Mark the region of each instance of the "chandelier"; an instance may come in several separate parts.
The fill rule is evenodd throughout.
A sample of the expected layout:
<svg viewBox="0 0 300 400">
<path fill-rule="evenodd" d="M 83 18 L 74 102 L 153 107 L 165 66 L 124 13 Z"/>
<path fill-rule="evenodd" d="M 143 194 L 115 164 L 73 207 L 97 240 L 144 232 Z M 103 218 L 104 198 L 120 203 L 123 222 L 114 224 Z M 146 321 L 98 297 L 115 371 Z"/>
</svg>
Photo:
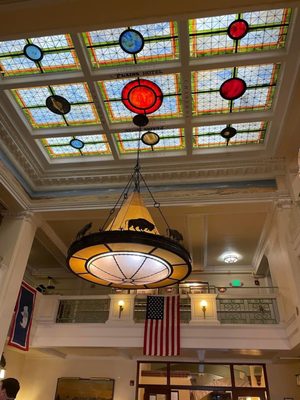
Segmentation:
<svg viewBox="0 0 300 400">
<path fill-rule="evenodd" d="M 78 233 L 77 238 L 69 248 L 67 262 L 69 267 L 77 276 L 94 283 L 105 286 L 128 289 L 155 288 L 173 285 L 186 278 L 191 271 L 191 265 L 189 253 L 179 242 L 184 238 L 177 230 L 170 228 L 160 209 L 140 171 L 139 152 L 138 152 L 137 161 L 133 172 L 118 201 L 110 212 L 106 221 L 98 232 L 85 234 L 91 227 L 91 223 L 84 226 Z M 140 189 L 141 185 L 145 186 L 154 202 L 154 206 L 160 213 L 166 226 L 167 237 L 160 234 L 150 213 L 144 204 Z"/>
</svg>

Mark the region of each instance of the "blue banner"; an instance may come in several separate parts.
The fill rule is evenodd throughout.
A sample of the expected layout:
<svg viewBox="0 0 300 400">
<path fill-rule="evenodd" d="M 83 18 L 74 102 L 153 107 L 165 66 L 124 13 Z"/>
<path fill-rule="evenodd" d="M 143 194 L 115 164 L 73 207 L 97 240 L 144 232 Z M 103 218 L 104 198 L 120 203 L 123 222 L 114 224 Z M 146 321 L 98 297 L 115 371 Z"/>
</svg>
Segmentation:
<svg viewBox="0 0 300 400">
<path fill-rule="evenodd" d="M 16 305 L 10 333 L 9 338 L 8 345 L 13 346 L 25 351 L 28 351 L 29 345 L 29 339 L 33 313 L 36 294 L 36 290 L 34 289 L 24 282 L 23 282 L 21 286 Z"/>
</svg>

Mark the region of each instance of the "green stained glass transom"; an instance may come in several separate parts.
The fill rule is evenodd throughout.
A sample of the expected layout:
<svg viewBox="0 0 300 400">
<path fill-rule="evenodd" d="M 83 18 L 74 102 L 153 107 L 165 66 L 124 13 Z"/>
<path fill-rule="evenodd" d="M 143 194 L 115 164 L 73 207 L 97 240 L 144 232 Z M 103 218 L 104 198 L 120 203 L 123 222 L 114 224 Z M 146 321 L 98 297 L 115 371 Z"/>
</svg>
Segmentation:
<svg viewBox="0 0 300 400">
<path fill-rule="evenodd" d="M 266 133 L 268 123 L 259 121 L 260 122 L 252 122 L 238 123 L 227 125 L 224 124 L 196 127 L 193 130 L 193 148 L 196 149 L 202 148 L 223 147 L 227 145 L 226 139 L 221 136 L 220 133 L 226 126 L 230 126 L 236 129 L 237 133 L 234 137 L 230 139 L 228 146 L 235 146 L 249 144 L 262 144 L 264 141 Z"/>
<path fill-rule="evenodd" d="M 46 86 L 18 89 L 11 90 L 14 96 L 26 117 L 33 128 L 43 128 L 58 127 L 101 123 L 87 85 L 86 83 L 75 83 L 73 84 L 69 84 Z M 71 110 L 68 114 L 62 115 L 58 115 L 51 112 L 46 106 L 46 98 L 53 94 L 61 96 L 67 99 L 71 105 Z"/>
<path fill-rule="evenodd" d="M 143 152 L 157 152 L 166 151 L 185 150 L 185 143 L 183 129 L 181 128 L 173 128 L 171 129 L 153 129 L 153 131 L 159 135 L 160 139 L 158 143 L 152 148 L 141 141 L 140 144 L 140 150 Z M 136 153 L 138 149 L 139 137 L 140 133 L 137 131 L 130 132 L 123 132 L 114 134 L 118 149 L 120 154 Z"/>
<path fill-rule="evenodd" d="M 237 14 L 233 14 L 195 19 L 189 21 L 190 40 L 190 51 L 191 57 L 196 57 L 247 52 L 271 50 L 281 48 L 285 46 L 291 14 L 291 9 L 284 8 L 271 10 L 246 12 Z M 227 34 L 227 30 L 230 24 L 237 19 L 243 19 L 248 22 L 249 28 L 248 32 L 241 40 L 233 40 Z"/>
<path fill-rule="evenodd" d="M 144 47 L 140 52 L 134 55 L 129 54 L 122 50 L 119 44 L 119 36 L 127 27 L 88 32 L 83 34 L 85 44 L 88 50 L 91 62 L 93 68 L 98 68 L 104 66 L 109 66 L 129 64 L 136 64 L 150 62 L 156 62 L 178 59 L 178 41 L 177 26 L 175 22 L 161 22 L 161 23 L 142 25 L 131 26 L 130 28 L 134 29 L 141 33 L 144 38 Z"/>
<path fill-rule="evenodd" d="M 165 75 L 143 76 L 143 78 L 148 79 L 157 84 L 162 91 L 164 96 L 162 105 L 157 111 L 150 115 L 151 119 L 164 118 L 174 118 L 182 116 L 181 97 L 180 78 L 179 74 L 167 74 Z M 122 90 L 126 84 L 130 82 L 133 79 L 116 79 L 114 80 L 110 80 L 98 82 L 103 98 L 108 116 L 111 122 L 122 122 L 131 121 L 135 114 L 128 110 L 123 104 L 121 100 L 121 96 Z"/>
<path fill-rule="evenodd" d="M 192 87 L 193 109 L 193 115 L 197 115 L 223 113 L 227 113 L 243 111 L 252 111 L 267 110 L 271 108 L 275 90 L 280 64 L 260 64 L 262 65 L 243 66 L 212 70 L 197 71 L 192 73 Z M 238 99 L 229 101 L 222 98 L 219 92 L 220 87 L 223 82 L 233 77 L 237 77 L 242 79 L 246 82 L 247 88 L 246 92 Z"/>
<path fill-rule="evenodd" d="M 56 137 L 39 139 L 39 141 L 42 145 L 51 159 L 63 158 L 82 157 L 95 156 L 106 155 L 110 155 L 111 151 L 105 135 L 103 134 L 96 135 L 76 136 L 60 137 Z M 83 142 L 83 147 L 80 149 L 76 149 L 69 144 L 74 138 Z"/>
<path fill-rule="evenodd" d="M 0 68 L 1 74 L 5 77 L 30 74 L 36 74 L 77 70 L 81 68 L 71 39 L 69 34 L 64 34 L 62 35 L 58 35 L 16 40 L 4 41 L 0 42 Z M 43 58 L 38 62 L 32 61 L 25 56 L 23 49 L 26 44 L 34 44 L 41 48 L 43 52 Z"/>
</svg>

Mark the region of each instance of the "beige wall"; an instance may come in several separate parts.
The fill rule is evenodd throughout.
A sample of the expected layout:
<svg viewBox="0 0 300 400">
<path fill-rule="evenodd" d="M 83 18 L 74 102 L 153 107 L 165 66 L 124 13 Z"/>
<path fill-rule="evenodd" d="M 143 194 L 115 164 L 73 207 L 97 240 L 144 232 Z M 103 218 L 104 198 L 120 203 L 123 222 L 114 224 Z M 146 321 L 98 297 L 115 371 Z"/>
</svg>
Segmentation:
<svg viewBox="0 0 300 400">
<path fill-rule="evenodd" d="M 270 393 L 271 400 L 284 400 L 285 397 L 289 398 L 293 398 L 295 400 L 300 400 L 300 386 L 296 386 L 296 379 L 295 375 L 300 372 L 300 363 L 292 363 L 288 364 L 267 364 L 267 375 L 269 383 Z"/>
<path fill-rule="evenodd" d="M 136 360 L 122 359 L 99 359 L 95 360 L 91 357 L 83 359 L 83 358 L 64 359 L 56 357 L 38 356 L 33 354 L 6 349 L 5 354 L 7 362 L 7 377 L 15 377 L 19 379 L 21 384 L 21 389 L 16 400 L 54 400 L 57 380 L 60 377 L 79 377 L 83 378 L 100 377 L 107 377 L 115 379 L 115 383 L 114 400 L 135 400 L 135 387 L 130 386 L 130 380 L 136 381 Z M 300 364 L 292 363 L 290 364 L 267 364 L 267 372 L 270 390 L 271 400 L 282 400 L 286 397 L 290 397 L 296 400 L 300 400 L 300 387 L 297 388 L 295 374 L 300 372 Z"/>
<path fill-rule="evenodd" d="M 70 359 L 66 360 L 58 357 L 39 357 L 28 354 L 25 356 L 14 351 L 6 349 L 5 354 L 7 362 L 7 377 L 14 377 L 18 378 L 21 384 L 21 389 L 16 400 L 54 400 L 57 380 L 60 377 L 79 377 L 83 378 L 100 377 L 107 377 L 115 379 L 114 400 L 133 400 L 135 397 L 135 387 L 130 387 L 130 380 L 136 380 L 136 362 L 131 360 L 119 359 L 110 360 L 94 359 L 91 357 L 83 361 L 79 358 Z"/>
</svg>

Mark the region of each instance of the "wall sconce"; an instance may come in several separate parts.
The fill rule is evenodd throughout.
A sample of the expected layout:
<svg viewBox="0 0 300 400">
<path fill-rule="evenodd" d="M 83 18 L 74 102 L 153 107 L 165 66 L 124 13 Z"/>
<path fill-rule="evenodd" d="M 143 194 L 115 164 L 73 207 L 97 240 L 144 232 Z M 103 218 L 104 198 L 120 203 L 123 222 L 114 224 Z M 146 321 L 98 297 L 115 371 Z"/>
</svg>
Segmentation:
<svg viewBox="0 0 300 400">
<path fill-rule="evenodd" d="M 121 316 L 121 314 L 124 309 L 125 302 L 122 300 L 121 299 L 118 303 L 119 307 L 119 319 Z"/>
<path fill-rule="evenodd" d="M 203 313 L 204 319 L 206 318 L 206 314 L 207 306 L 208 305 L 206 300 L 201 300 L 200 305 L 201 308 Z"/>
<path fill-rule="evenodd" d="M 6 361 L 4 356 L 2 353 L 0 364 L 0 379 L 4 379 L 5 378 L 6 370 L 5 371 Z"/>
<path fill-rule="evenodd" d="M 296 375 L 296 382 L 297 386 L 300 386 L 300 374 L 296 374 L 295 377 Z"/>
</svg>

